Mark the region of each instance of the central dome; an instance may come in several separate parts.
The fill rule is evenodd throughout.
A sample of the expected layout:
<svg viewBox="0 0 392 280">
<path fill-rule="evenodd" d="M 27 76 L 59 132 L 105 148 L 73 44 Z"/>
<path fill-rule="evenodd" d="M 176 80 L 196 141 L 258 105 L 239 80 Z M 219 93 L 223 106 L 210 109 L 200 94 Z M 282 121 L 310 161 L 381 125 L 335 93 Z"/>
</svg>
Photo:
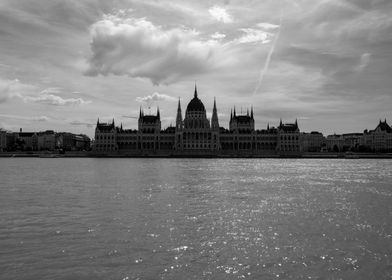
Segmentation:
<svg viewBox="0 0 392 280">
<path fill-rule="evenodd" d="M 196 112 L 194 111 L 201 112 L 205 112 L 205 108 L 202 102 L 197 96 L 197 89 L 195 85 L 195 87 L 194 98 L 190 101 L 187 107 L 187 112 L 192 112 L 190 111 Z"/>
</svg>

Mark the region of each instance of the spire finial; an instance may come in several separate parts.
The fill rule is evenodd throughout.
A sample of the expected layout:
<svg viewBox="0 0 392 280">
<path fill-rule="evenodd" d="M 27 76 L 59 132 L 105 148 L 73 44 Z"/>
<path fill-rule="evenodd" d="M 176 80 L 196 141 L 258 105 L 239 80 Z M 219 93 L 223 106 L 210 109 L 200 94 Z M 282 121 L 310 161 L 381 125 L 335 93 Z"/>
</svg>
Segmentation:
<svg viewBox="0 0 392 280">
<path fill-rule="evenodd" d="M 195 81 L 195 85 L 194 96 L 196 99 L 198 97 L 197 90 L 197 86 Z"/>
</svg>

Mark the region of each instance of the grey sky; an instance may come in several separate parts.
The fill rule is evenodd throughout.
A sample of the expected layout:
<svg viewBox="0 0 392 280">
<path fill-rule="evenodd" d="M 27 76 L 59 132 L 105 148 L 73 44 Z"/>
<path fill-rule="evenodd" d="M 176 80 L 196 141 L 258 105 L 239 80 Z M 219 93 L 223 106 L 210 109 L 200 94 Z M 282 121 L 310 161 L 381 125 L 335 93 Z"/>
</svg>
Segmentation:
<svg viewBox="0 0 392 280">
<path fill-rule="evenodd" d="M 54 129 L 60 131 L 84 132 L 93 136 L 93 125 L 98 117 L 102 120 L 114 119 L 125 127 L 136 128 L 136 120 L 128 116 L 137 116 L 140 105 L 152 113 L 159 104 L 164 127 L 175 121 L 177 98 L 181 97 L 183 109 L 192 97 L 194 81 L 197 81 L 200 96 L 210 115 L 215 95 L 217 102 L 221 125 L 227 126 L 231 106 L 236 106 L 238 112 L 253 104 L 257 128 L 264 128 L 268 124 L 277 125 L 280 118 L 290 123 L 297 118 L 302 131 L 320 130 L 325 133 L 359 132 L 366 128 L 374 128 L 380 118 L 392 120 L 392 1 L 375 0 L 217 1 L 119 1 L 64 1 L 50 0 L 24 1 L 0 0 L 0 127 L 17 131 L 21 126 L 26 130 Z"/>
</svg>

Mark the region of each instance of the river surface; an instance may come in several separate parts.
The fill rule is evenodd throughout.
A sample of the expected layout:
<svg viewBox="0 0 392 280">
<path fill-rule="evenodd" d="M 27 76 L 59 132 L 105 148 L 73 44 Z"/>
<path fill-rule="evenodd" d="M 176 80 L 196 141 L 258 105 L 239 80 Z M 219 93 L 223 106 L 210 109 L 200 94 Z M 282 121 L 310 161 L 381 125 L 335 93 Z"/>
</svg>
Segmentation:
<svg viewBox="0 0 392 280">
<path fill-rule="evenodd" d="M 133 159 L 89 159 L 69 158 L 51 159 L 29 158 L 0 158 L 0 279 L 114 279 L 118 280 L 141 279 L 392 279 L 392 160 L 354 159 Z"/>
</svg>

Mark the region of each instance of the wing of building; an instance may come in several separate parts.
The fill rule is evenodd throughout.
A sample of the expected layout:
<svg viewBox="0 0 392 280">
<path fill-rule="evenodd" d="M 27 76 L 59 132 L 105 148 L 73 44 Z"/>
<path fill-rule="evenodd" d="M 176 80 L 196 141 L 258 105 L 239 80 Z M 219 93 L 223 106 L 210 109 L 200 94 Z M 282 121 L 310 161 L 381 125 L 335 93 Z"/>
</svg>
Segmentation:
<svg viewBox="0 0 392 280">
<path fill-rule="evenodd" d="M 253 112 L 253 107 L 247 110 L 246 114 L 237 114 L 235 109 L 231 111 L 229 129 L 224 128 L 219 125 L 218 112 L 216 100 L 214 99 L 211 121 L 207 117 L 207 113 L 204 105 L 198 96 L 197 87 L 195 86 L 193 97 L 186 107 L 185 114 L 183 119 L 180 99 L 178 102 L 176 124 L 165 129 L 161 128 L 161 120 L 159 107 L 155 115 L 146 115 L 141 107 L 139 112 L 138 130 L 124 129 L 115 125 L 114 119 L 108 123 L 103 123 L 98 120 L 95 131 L 95 139 L 93 150 L 98 154 L 117 154 L 133 156 L 147 156 L 151 155 L 174 156 L 256 156 L 281 154 L 288 155 L 298 155 L 300 151 L 300 132 L 297 122 L 290 124 L 283 124 L 281 120 L 279 126 L 275 128 L 268 125 L 266 129 L 255 130 L 255 122 Z"/>
</svg>

